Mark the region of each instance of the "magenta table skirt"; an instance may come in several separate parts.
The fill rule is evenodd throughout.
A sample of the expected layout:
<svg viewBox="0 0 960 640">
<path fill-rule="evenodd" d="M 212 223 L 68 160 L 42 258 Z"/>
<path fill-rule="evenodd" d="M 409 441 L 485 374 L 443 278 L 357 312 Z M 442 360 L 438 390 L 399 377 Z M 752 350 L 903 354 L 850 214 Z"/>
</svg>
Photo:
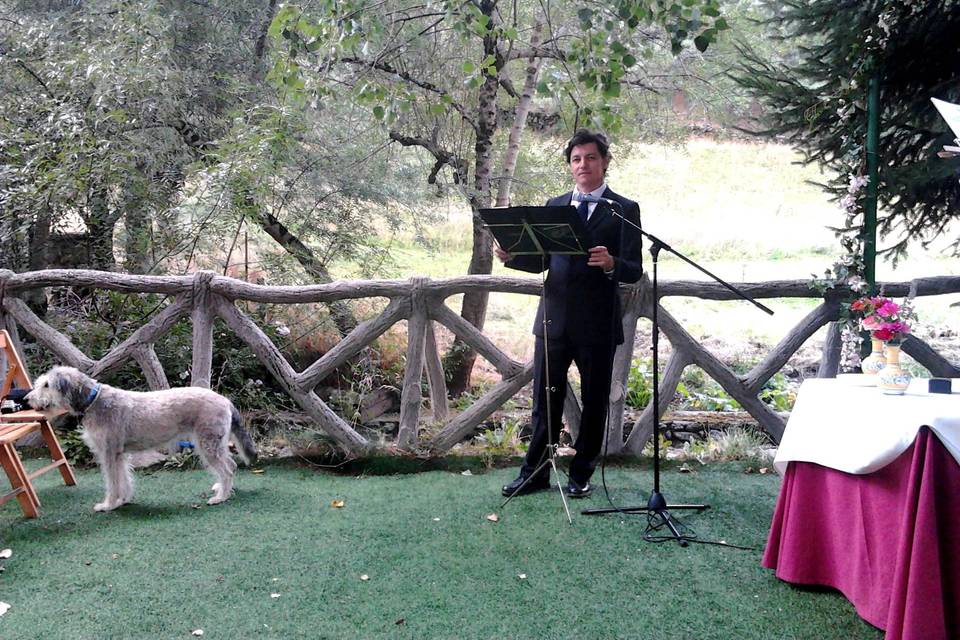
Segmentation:
<svg viewBox="0 0 960 640">
<path fill-rule="evenodd" d="M 871 624 L 886 631 L 886 640 L 947 640 L 960 638 L 960 466 L 928 428 L 922 428 L 912 446 L 893 462 L 873 474 L 854 475 L 806 462 L 790 462 L 780 491 L 762 564 L 774 570 L 777 577 L 790 583 L 835 587 L 854 605 L 859 615 Z"/>
</svg>

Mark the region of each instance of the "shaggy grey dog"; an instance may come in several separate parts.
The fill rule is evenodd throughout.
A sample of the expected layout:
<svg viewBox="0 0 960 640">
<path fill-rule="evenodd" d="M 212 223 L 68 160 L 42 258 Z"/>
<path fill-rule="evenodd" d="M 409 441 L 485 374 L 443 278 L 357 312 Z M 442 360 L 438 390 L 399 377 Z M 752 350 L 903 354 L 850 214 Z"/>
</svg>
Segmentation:
<svg viewBox="0 0 960 640">
<path fill-rule="evenodd" d="M 127 454 L 172 445 L 178 438 L 187 437 L 195 443 L 207 468 L 215 477 L 214 494 L 207 502 L 212 505 L 225 501 L 231 494 L 234 474 L 237 467 L 230 454 L 228 444 L 232 437 L 245 463 L 250 464 L 257 459 L 256 447 L 243 425 L 239 413 L 230 400 L 206 388 L 190 387 L 148 392 L 131 392 L 100 383 L 73 367 L 56 367 L 37 379 L 26 400 L 32 408 L 50 417 L 66 413 L 79 416 L 84 430 L 82 436 L 97 458 L 105 483 L 105 499 L 93 507 L 97 511 L 109 511 L 133 500 L 133 486 Z"/>
</svg>

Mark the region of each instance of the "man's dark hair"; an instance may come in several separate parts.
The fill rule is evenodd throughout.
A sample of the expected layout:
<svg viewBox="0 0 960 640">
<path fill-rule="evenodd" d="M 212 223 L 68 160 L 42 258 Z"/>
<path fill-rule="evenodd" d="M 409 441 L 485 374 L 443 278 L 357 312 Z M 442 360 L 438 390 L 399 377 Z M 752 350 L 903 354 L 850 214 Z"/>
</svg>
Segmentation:
<svg viewBox="0 0 960 640">
<path fill-rule="evenodd" d="M 566 162 L 569 164 L 572 151 L 574 147 L 581 145 L 595 143 L 601 156 L 606 159 L 609 154 L 609 142 L 604 134 L 585 129 L 581 129 L 576 131 L 572 138 L 568 142 L 564 151 Z"/>
</svg>

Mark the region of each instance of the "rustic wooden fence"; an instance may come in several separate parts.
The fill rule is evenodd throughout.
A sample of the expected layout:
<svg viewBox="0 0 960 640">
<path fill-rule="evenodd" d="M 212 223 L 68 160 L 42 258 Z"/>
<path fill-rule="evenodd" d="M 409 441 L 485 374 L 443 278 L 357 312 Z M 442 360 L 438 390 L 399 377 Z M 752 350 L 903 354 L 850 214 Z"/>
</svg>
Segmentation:
<svg viewBox="0 0 960 640">
<path fill-rule="evenodd" d="M 533 363 L 514 360 L 444 303 L 448 297 L 474 290 L 540 295 L 541 281 L 528 278 L 473 276 L 436 280 L 418 276 L 407 280 L 346 281 L 308 286 L 262 286 L 206 272 L 185 276 L 143 276 L 85 270 L 51 270 L 21 273 L 0 270 L 0 323 L 17 341 L 21 328 L 65 363 L 96 377 L 105 377 L 132 359 L 140 366 L 151 389 L 169 388 L 169 382 L 153 346 L 182 318 L 189 316 L 192 324 L 192 385 L 209 387 L 213 350 L 213 321 L 218 316 L 252 351 L 294 401 L 347 453 L 358 454 L 374 445 L 333 411 L 314 391 L 318 383 L 400 321 L 406 319 L 408 339 L 396 447 L 442 452 L 473 434 L 478 426 L 532 379 Z M 659 407 L 646 408 L 626 438 L 623 420 L 626 382 L 631 364 L 638 318 L 651 318 L 654 300 L 646 277 L 635 285 L 623 286 L 625 342 L 616 352 L 609 423 L 611 452 L 639 453 L 652 434 L 653 411 L 665 412 L 685 368 L 694 364 L 726 389 L 776 442 L 784 430 L 783 419 L 757 397 L 764 385 L 814 332 L 838 318 L 840 307 L 837 296 L 822 297 L 803 280 L 742 283 L 735 285 L 753 298 L 822 298 L 822 303 L 809 313 L 748 374 L 738 375 L 706 349 L 661 307 L 657 310 L 662 332 L 671 343 L 672 353 L 661 380 Z M 40 288 L 69 286 L 173 296 L 173 301 L 97 361 L 87 356 L 65 336 L 38 318 L 18 295 Z M 236 304 L 243 301 L 276 304 L 328 303 L 373 297 L 390 299 L 383 312 L 360 324 L 329 351 L 301 371 L 296 370 L 261 328 Z M 451 417 L 433 323 L 443 324 L 492 364 L 502 379 L 467 409 Z M 960 292 L 960 277 L 935 277 L 883 285 L 887 296 L 905 296 L 913 285 L 918 296 Z M 684 296 L 715 300 L 737 299 L 722 286 L 696 281 L 660 282 L 659 297 Z M 902 348 L 935 375 L 960 377 L 960 370 L 918 339 L 911 337 Z M 819 374 L 828 377 L 836 374 L 839 357 L 839 337 L 835 328 L 828 332 Z M 422 378 L 426 374 L 434 422 L 443 425 L 428 439 L 421 440 Z M 575 435 L 581 411 L 572 392 L 564 409 L 567 421 Z"/>
</svg>

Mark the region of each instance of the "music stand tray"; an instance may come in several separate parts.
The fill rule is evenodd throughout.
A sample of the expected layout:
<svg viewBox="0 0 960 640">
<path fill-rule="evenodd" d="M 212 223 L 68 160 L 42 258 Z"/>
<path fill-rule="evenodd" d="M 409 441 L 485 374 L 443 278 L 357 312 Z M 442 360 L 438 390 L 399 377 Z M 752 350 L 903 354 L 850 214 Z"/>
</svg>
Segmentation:
<svg viewBox="0 0 960 640">
<path fill-rule="evenodd" d="M 587 253 L 587 231 L 575 208 L 571 206 L 528 206 L 524 207 L 488 208 L 479 210 L 480 217 L 496 239 L 501 248 L 513 255 L 549 255 L 553 254 L 582 255 Z"/>
</svg>

